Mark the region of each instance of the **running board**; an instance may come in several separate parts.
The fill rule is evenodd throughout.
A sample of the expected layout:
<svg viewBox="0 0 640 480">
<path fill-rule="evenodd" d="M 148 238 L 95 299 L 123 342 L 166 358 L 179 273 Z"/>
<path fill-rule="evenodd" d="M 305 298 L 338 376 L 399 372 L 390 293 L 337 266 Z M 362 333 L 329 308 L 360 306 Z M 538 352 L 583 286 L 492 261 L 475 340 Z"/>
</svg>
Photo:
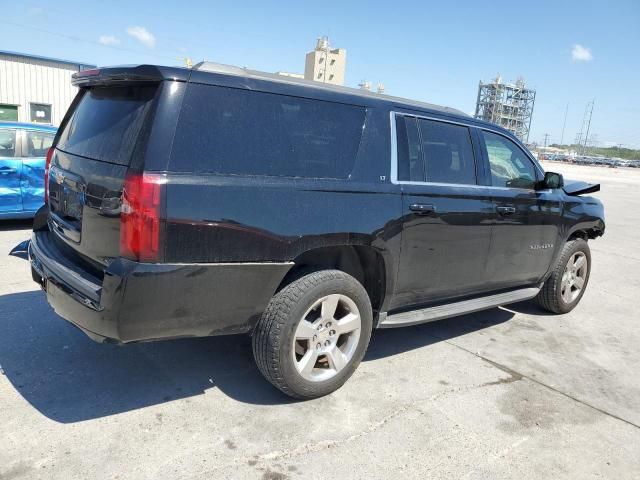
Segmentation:
<svg viewBox="0 0 640 480">
<path fill-rule="evenodd" d="M 380 319 L 379 328 L 389 328 L 407 326 L 439 320 L 451 317 L 475 312 L 499 306 L 526 300 L 530 299 L 536 296 L 540 289 L 535 287 L 531 287 L 484 297 L 416 310 L 388 315 Z"/>
</svg>

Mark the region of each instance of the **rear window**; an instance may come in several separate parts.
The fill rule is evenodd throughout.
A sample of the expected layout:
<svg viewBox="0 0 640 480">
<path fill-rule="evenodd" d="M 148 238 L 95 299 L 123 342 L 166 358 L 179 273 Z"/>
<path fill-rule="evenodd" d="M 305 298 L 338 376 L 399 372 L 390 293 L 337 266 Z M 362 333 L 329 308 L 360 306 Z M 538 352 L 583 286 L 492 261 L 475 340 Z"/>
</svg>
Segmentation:
<svg viewBox="0 0 640 480">
<path fill-rule="evenodd" d="M 459 184 L 476 184 L 476 178 L 475 163 L 470 133 L 467 127 L 453 124 L 423 119 L 419 119 L 418 122 L 421 136 L 423 156 L 426 162 L 426 178 L 428 182 Z"/>
<path fill-rule="evenodd" d="M 98 87 L 89 89 L 85 92 L 61 135 L 57 148 L 69 153 L 97 160 L 128 166 L 144 123 L 148 116 L 157 86 L 140 86 Z"/>
<path fill-rule="evenodd" d="M 475 161 L 470 133 L 467 127 L 444 122 L 410 117 L 396 116 L 396 125 L 398 168 L 398 181 L 425 182 L 475 185 L 476 181 Z"/>
<path fill-rule="evenodd" d="M 318 178 L 348 178 L 353 168 L 363 129 L 365 111 L 363 107 L 247 90 L 190 84 L 185 97 L 172 150 L 171 170 L 187 172 Z"/>
</svg>

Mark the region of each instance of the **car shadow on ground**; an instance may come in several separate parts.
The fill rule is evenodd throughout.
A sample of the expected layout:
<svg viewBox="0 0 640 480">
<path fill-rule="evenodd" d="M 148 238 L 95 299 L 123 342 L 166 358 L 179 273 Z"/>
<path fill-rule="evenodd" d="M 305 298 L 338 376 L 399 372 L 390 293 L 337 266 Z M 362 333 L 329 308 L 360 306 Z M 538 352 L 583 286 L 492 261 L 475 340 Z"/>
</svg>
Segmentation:
<svg viewBox="0 0 640 480">
<path fill-rule="evenodd" d="M 545 310 L 533 301 L 525 301 L 517 303 L 508 305 L 506 309 L 513 312 L 518 313 L 537 316 L 555 316 L 559 315 Z"/>
<path fill-rule="evenodd" d="M 18 219 L 14 220 L 0 220 L 0 231 L 7 231 L 20 230 L 31 229 L 33 225 L 33 219 Z"/>
<path fill-rule="evenodd" d="M 250 338 L 246 336 L 233 336 L 186 339 L 121 346 L 94 343 L 80 331 L 54 314 L 39 290 L 0 296 L 0 363 L 4 374 L 24 399 L 45 416 L 57 422 L 70 423 L 103 417 L 170 401 L 202 394 L 209 389 L 216 388 L 233 399 L 251 404 L 280 404 L 293 402 L 264 380 L 253 361 Z M 514 313 L 501 309 L 494 309 L 483 312 L 413 327 L 375 331 L 365 361 L 384 358 L 489 327 L 509 320 Z"/>
</svg>

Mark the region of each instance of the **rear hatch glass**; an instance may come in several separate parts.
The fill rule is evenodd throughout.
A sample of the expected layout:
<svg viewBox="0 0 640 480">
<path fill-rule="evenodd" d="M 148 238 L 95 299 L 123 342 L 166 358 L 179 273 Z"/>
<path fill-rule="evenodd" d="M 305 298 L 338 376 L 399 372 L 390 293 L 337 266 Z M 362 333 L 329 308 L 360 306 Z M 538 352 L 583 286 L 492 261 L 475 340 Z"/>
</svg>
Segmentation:
<svg viewBox="0 0 640 480">
<path fill-rule="evenodd" d="M 71 116 L 63 127 L 49 171 L 49 194 L 50 226 L 59 238 L 86 257 L 104 265 L 119 254 L 119 222 L 122 186 L 129 167 L 134 159 L 142 156 L 145 150 L 155 95 L 159 84 L 147 85 L 92 87 L 83 90 Z"/>
<path fill-rule="evenodd" d="M 57 147 L 65 152 L 92 159 L 122 165 L 129 165 L 140 133 L 150 109 L 157 86 L 127 86 L 126 87 L 92 88 L 86 91 L 62 133 Z"/>
</svg>

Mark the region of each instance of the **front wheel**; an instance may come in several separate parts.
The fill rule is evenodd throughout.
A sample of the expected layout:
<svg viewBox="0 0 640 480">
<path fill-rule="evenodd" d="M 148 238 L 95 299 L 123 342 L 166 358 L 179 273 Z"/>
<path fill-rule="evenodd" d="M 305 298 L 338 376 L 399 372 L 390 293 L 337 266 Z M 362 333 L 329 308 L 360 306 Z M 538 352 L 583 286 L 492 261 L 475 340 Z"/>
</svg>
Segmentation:
<svg viewBox="0 0 640 480">
<path fill-rule="evenodd" d="M 590 250 L 586 240 L 581 239 L 569 240 L 565 245 L 554 270 L 543 286 L 536 298 L 537 303 L 545 309 L 554 313 L 567 313 L 577 306 L 585 291 L 589 279 L 591 263 Z"/>
<path fill-rule="evenodd" d="M 338 270 L 322 270 L 305 275 L 286 286 L 273 297 L 255 328 L 252 341 L 254 356 L 259 369 L 268 381 L 288 395 L 300 399 L 316 398 L 335 391 L 351 376 L 364 356 L 370 339 L 372 327 L 372 311 L 369 298 L 363 286 L 352 276 Z"/>
</svg>

